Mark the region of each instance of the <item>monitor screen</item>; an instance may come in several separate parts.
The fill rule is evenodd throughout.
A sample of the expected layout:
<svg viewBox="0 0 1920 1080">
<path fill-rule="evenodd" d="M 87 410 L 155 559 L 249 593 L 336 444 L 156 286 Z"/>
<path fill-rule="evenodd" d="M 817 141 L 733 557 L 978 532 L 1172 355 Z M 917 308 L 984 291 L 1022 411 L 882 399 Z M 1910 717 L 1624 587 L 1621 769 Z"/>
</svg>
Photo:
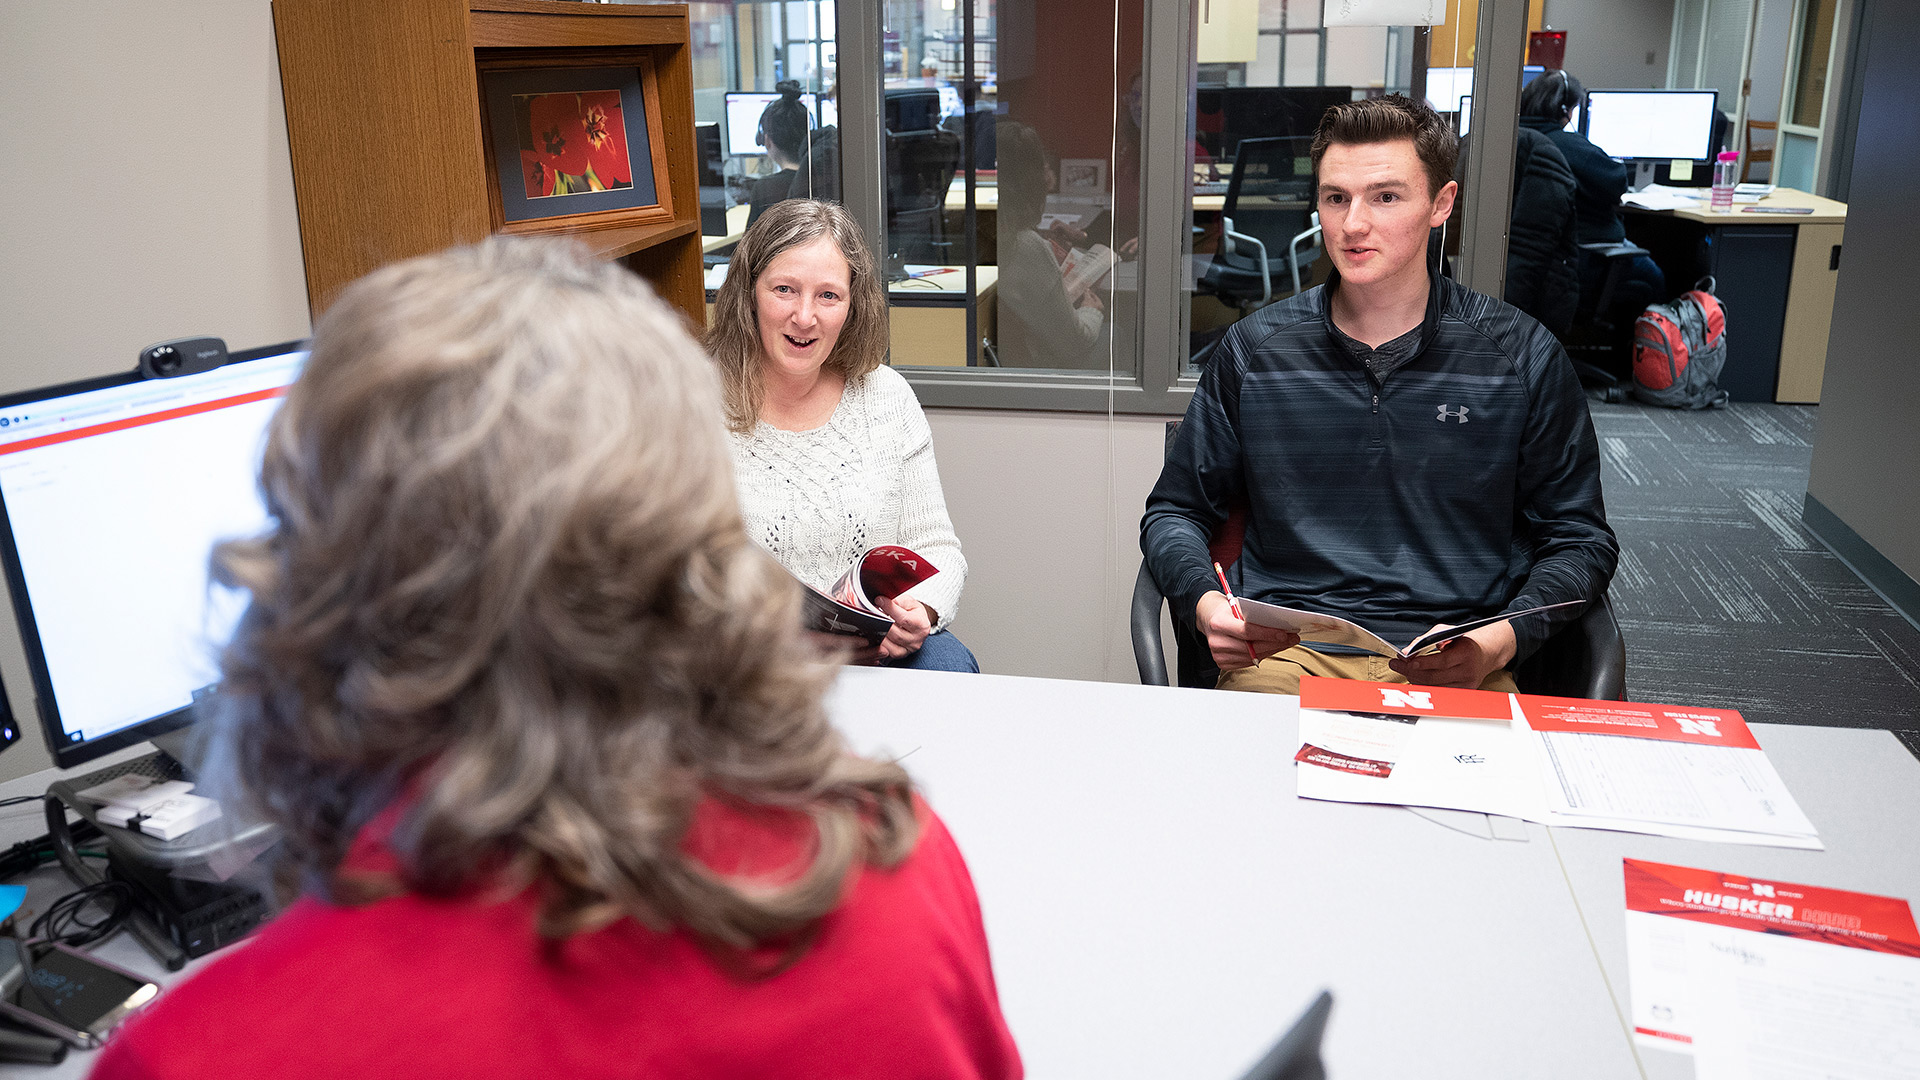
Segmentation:
<svg viewBox="0 0 1920 1080">
<path fill-rule="evenodd" d="M 1613 159 L 1704 160 L 1714 153 L 1713 133 L 1718 91 L 1710 90 L 1593 90 L 1587 94 L 1586 137 Z"/>
<path fill-rule="evenodd" d="M 728 92 L 724 96 L 724 110 L 726 121 L 726 149 L 729 156 L 757 156 L 766 154 L 766 149 L 757 140 L 760 119 L 767 106 L 780 99 L 781 95 L 777 93 Z M 816 128 L 837 124 L 837 108 L 832 100 L 821 102 L 816 94 L 806 93 L 799 96 L 812 118 L 812 126 Z"/>
<path fill-rule="evenodd" d="M 1470 127 L 1471 107 L 1472 98 L 1470 94 L 1460 97 L 1458 119 L 1458 135 L 1463 138 L 1469 134 Z"/>
<path fill-rule="evenodd" d="M 1459 113 L 1461 98 L 1472 93 L 1473 67 L 1440 67 L 1426 69 L 1426 97 L 1429 104 L 1437 113 Z"/>
<path fill-rule="evenodd" d="M 244 353 L 211 372 L 147 381 L 134 373 L 0 398 L 0 547 L 50 749 L 64 768 L 188 722 L 188 707 L 218 679 L 218 655 L 246 604 L 245 595 L 209 584 L 209 554 L 219 540 L 260 534 L 270 524 L 258 494 L 256 477 L 266 426 L 306 358 L 304 342 Z"/>
</svg>

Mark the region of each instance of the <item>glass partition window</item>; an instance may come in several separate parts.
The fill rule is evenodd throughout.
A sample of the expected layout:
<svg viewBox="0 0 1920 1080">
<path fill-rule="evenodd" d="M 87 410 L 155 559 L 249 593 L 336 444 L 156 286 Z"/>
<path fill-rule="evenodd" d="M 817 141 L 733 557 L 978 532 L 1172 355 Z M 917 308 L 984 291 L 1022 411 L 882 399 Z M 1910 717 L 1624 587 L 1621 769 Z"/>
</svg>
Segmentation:
<svg viewBox="0 0 1920 1080">
<path fill-rule="evenodd" d="M 885 166 L 885 258 L 891 304 L 892 364 L 912 368 L 1000 367 L 1084 376 L 1132 373 L 1137 366 L 1135 253 L 1139 203 L 1141 19 L 1140 0 L 1068 4 L 1043 0 L 885 0 L 881 60 Z"/>
<path fill-rule="evenodd" d="M 837 95 L 838 48 L 835 0 L 732 0 L 690 3 L 696 134 L 700 160 L 701 226 L 709 300 L 724 278 L 732 249 L 758 211 L 785 198 L 813 196 L 838 199 L 840 192 Z"/>
</svg>

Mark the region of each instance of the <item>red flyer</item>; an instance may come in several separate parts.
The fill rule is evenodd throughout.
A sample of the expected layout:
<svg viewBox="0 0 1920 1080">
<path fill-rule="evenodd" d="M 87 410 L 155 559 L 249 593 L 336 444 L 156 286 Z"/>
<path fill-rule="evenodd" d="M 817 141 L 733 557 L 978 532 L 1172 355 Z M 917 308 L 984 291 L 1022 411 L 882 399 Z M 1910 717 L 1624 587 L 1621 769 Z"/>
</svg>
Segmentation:
<svg viewBox="0 0 1920 1080">
<path fill-rule="evenodd" d="M 1530 727 L 1537 732 L 1554 732 L 1613 735 L 1749 749 L 1760 749 L 1740 714 L 1734 710 L 1564 698 L 1521 694 L 1515 695 Z"/>
<path fill-rule="evenodd" d="M 1695 1075 L 1714 1078 L 1777 1075 L 1765 1068 L 1793 1060 L 1796 1076 L 1907 1076 L 1920 1061 L 1920 957 L 1920 939 L 1909 903 L 1904 899 L 1624 858 L 1625 922 L 1634 1038 L 1642 1044 L 1695 1056 Z"/>
<path fill-rule="evenodd" d="M 1769 881 L 1713 871 L 1624 859 L 1626 905 L 1629 910 L 1911 957 L 1920 957 L 1920 936 L 1909 903 L 1902 899 L 1782 882 Z"/>
</svg>

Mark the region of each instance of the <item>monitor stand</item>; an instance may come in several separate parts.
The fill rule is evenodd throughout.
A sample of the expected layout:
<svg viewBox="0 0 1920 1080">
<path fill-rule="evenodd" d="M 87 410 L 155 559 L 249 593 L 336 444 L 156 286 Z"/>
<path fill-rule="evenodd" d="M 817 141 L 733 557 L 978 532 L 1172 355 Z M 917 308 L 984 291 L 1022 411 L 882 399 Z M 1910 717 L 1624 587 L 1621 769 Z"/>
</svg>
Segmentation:
<svg viewBox="0 0 1920 1080">
<path fill-rule="evenodd" d="M 222 818 L 173 840 L 163 840 L 99 822 L 95 805 L 78 797 L 78 793 L 123 775 L 138 774 L 161 780 L 192 778 L 182 761 L 191 757 L 187 752 L 188 728 L 152 739 L 158 749 L 152 754 L 111 765 L 91 773 L 51 784 L 44 802 L 50 840 L 63 870 L 78 885 L 85 886 L 105 879 L 100 871 L 79 858 L 68 820 L 69 812 L 96 826 L 108 842 L 115 857 L 166 875 L 222 862 L 237 866 L 249 862 L 277 842 L 277 829 L 263 822 L 236 826 Z M 143 912 L 134 911 L 127 928 L 156 961 L 176 971 L 189 959 L 185 950 Z"/>
<path fill-rule="evenodd" d="M 1629 190 L 1638 192 L 1655 182 L 1656 171 L 1659 161 L 1639 159 L 1629 162 Z"/>
</svg>

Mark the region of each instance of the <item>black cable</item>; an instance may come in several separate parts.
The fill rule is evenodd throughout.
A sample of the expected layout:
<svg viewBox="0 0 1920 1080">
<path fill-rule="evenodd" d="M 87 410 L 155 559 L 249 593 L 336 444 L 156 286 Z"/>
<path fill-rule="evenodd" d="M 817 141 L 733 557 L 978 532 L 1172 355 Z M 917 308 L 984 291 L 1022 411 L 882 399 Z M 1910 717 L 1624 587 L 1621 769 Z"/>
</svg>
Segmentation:
<svg viewBox="0 0 1920 1080">
<path fill-rule="evenodd" d="M 107 880 L 82 887 L 59 898 L 33 921 L 29 934 L 30 940 L 37 943 L 58 942 L 77 948 L 98 942 L 118 931 L 134 909 L 134 896 L 131 886 L 120 880 Z M 83 917 L 87 906 L 99 900 L 107 912 L 92 922 Z M 113 900 L 109 907 L 104 901 L 109 897 Z"/>
</svg>

